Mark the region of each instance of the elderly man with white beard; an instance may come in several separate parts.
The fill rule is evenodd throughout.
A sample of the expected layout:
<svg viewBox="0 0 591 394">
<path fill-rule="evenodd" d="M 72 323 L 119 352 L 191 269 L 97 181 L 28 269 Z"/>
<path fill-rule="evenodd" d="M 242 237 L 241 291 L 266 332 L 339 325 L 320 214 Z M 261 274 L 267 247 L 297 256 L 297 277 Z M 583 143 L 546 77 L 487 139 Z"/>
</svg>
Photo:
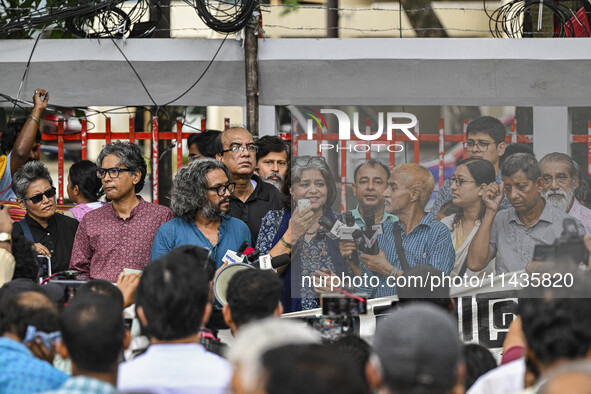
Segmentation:
<svg viewBox="0 0 591 394">
<path fill-rule="evenodd" d="M 553 152 L 543 157 L 539 162 L 542 173 L 543 183 L 542 197 L 555 208 L 562 211 L 579 220 L 585 229 L 586 233 L 591 234 L 591 210 L 579 203 L 575 196 L 575 192 L 579 186 L 581 179 L 578 166 L 571 157 L 563 153 Z"/>
</svg>

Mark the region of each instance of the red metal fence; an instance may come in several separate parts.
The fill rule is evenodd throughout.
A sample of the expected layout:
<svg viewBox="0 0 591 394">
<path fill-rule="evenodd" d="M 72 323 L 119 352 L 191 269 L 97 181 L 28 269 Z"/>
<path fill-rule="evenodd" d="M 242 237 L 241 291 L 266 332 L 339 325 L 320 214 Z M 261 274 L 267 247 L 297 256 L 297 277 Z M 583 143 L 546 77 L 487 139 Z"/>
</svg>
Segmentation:
<svg viewBox="0 0 591 394">
<path fill-rule="evenodd" d="M 151 158 L 152 166 L 152 195 L 154 203 L 158 203 L 158 169 L 159 153 L 158 140 L 175 140 L 177 153 L 177 168 L 183 165 L 182 160 L 182 141 L 194 133 L 181 132 L 183 124 L 180 118 L 176 120 L 176 131 L 172 132 L 159 132 L 158 117 L 152 117 L 152 132 L 139 132 L 135 130 L 134 122 L 135 118 L 129 117 L 129 129 L 125 132 L 113 132 L 111 128 L 111 119 L 107 116 L 105 124 L 105 132 L 88 132 L 87 127 L 88 122 L 84 119 L 81 120 L 82 127 L 80 133 L 64 133 L 64 127 L 65 119 L 57 119 L 57 134 L 44 133 L 42 136 L 42 141 L 57 141 L 58 149 L 58 204 L 64 204 L 64 195 L 63 191 L 64 183 L 64 141 L 79 141 L 81 144 L 81 155 L 83 160 L 87 160 L 87 148 L 89 140 L 102 140 L 109 144 L 113 139 L 128 140 L 133 143 L 137 140 L 150 140 L 152 143 L 152 154 Z M 201 130 L 205 130 L 206 126 L 206 119 L 202 117 L 201 126 Z M 230 122 L 229 118 L 224 118 L 224 127 L 228 129 Z"/>
<path fill-rule="evenodd" d="M 58 147 L 58 200 L 61 205 L 64 201 L 64 141 L 80 141 L 82 149 L 82 159 L 87 159 L 87 145 L 89 140 L 103 140 L 107 143 L 114 139 L 128 140 L 132 142 L 139 140 L 152 140 L 152 194 L 154 203 L 158 203 L 158 167 L 159 153 L 157 140 L 175 140 L 177 153 L 177 168 L 182 166 L 182 141 L 193 133 L 182 132 L 182 119 L 177 119 L 175 132 L 160 132 L 158 128 L 158 117 L 152 117 L 152 132 L 139 132 L 134 129 L 134 118 L 129 118 L 129 129 L 125 132 L 112 132 L 111 127 L 111 118 L 106 118 L 105 132 L 87 132 L 87 120 L 82 120 L 82 129 L 80 133 L 72 133 L 64 134 L 64 119 L 58 120 L 58 134 L 51 134 L 43 133 L 42 141 L 57 141 Z M 371 141 L 363 141 L 364 144 L 381 144 L 386 143 L 413 142 L 413 162 L 418 164 L 420 160 L 420 142 L 438 142 L 438 185 L 442 184 L 444 180 L 445 156 L 445 142 L 466 142 L 466 128 L 469 121 L 464 121 L 462 134 L 446 134 L 443 119 L 439 119 L 438 133 L 429 134 L 421 133 L 418 123 L 414 131 L 418 141 L 411 141 L 406 135 L 395 135 L 391 142 L 384 137 Z M 346 195 L 346 182 L 347 166 L 346 149 L 347 141 L 340 141 L 341 199 L 341 209 L 345 211 Z M 573 135 L 570 141 L 574 143 L 586 143 L 588 147 L 588 171 L 591 176 L 591 122 L 588 122 L 587 135 Z M 505 141 L 512 143 L 519 142 L 532 143 L 533 135 L 517 135 L 516 121 L 512 121 L 511 130 Z M 312 137 L 318 144 L 323 141 L 338 141 L 338 133 L 323 133 L 317 127 Z M 297 133 L 297 124 L 295 120 L 291 127 L 295 132 L 292 137 L 293 145 L 293 154 L 297 157 L 299 141 L 308 140 L 306 133 Z M 395 152 L 391 151 L 389 155 L 389 163 L 391 169 L 395 166 Z M 371 126 L 371 120 L 366 119 L 366 132 L 370 134 Z M 366 159 L 370 160 L 372 152 L 370 148 L 366 153 Z M 225 118 L 224 123 L 225 128 L 229 127 L 230 122 L 229 118 Z M 201 130 L 205 130 L 206 119 L 202 118 Z M 318 148 L 317 153 L 320 157 L 321 153 Z"/>
</svg>

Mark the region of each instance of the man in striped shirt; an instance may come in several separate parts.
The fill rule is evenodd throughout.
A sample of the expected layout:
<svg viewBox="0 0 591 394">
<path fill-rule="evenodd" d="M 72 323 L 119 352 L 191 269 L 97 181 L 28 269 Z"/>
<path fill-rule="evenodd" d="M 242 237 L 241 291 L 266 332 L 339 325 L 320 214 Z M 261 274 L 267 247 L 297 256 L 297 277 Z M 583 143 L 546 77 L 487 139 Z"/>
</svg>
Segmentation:
<svg viewBox="0 0 591 394">
<path fill-rule="evenodd" d="M 395 233 L 400 230 L 402 249 L 409 268 L 424 264 L 432 265 L 447 274 L 451 273 L 455 260 L 455 254 L 449 230 L 443 223 L 437 221 L 424 212 L 434 187 L 434 178 L 428 170 L 417 164 L 402 164 L 394 168 L 388 182 L 388 187 L 384 193 L 385 201 L 385 208 L 388 213 L 398 216 L 399 222 L 390 223 L 383 223 L 383 233 L 379 235 L 377 240 L 380 250 L 377 255 L 360 254 L 362 265 L 362 279 L 367 274 L 367 279 L 358 290 L 368 293 L 372 297 L 382 297 L 396 294 L 395 279 L 402 274 L 405 264 L 401 262 L 401 252 L 396 249 Z"/>
</svg>

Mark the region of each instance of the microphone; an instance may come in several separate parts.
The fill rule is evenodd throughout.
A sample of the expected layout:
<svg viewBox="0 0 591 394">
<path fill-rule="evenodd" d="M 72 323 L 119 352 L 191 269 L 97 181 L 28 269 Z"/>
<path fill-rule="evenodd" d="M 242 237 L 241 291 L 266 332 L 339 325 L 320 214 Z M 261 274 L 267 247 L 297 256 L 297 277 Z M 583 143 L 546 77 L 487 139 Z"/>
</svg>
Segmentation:
<svg viewBox="0 0 591 394">
<path fill-rule="evenodd" d="M 245 252 L 248 247 L 248 241 L 244 241 L 241 245 L 237 252 L 237 254 L 240 258 L 241 257 L 245 254 Z"/>
<path fill-rule="evenodd" d="M 241 245 L 237 252 L 231 250 L 227 250 L 223 258 L 222 259 L 223 263 L 233 264 L 238 263 L 242 263 L 244 260 L 245 253 L 248 247 L 248 241 L 244 241 Z"/>
<path fill-rule="evenodd" d="M 272 257 L 270 255 L 266 255 L 259 257 L 259 266 L 261 270 L 276 269 L 283 266 L 289 264 L 291 261 L 291 257 L 288 253 Z"/>
<path fill-rule="evenodd" d="M 324 216 L 321 216 L 318 222 L 323 228 L 327 230 L 327 235 L 331 238 L 337 240 L 342 236 L 340 230 L 344 225 L 343 223 L 337 220 L 332 220 Z"/>
<path fill-rule="evenodd" d="M 383 233 L 379 229 L 381 229 L 381 224 L 375 225 L 375 213 L 373 207 L 364 207 L 364 214 L 363 218 L 365 223 L 363 230 L 363 234 L 365 238 L 365 242 L 367 253 L 371 255 L 375 255 L 379 254 L 379 248 L 376 242 L 377 238 L 377 234 Z"/>
<path fill-rule="evenodd" d="M 375 223 L 375 215 L 373 207 L 364 207 L 364 212 L 363 219 L 365 223 L 365 231 L 371 230 L 373 226 Z"/>
</svg>

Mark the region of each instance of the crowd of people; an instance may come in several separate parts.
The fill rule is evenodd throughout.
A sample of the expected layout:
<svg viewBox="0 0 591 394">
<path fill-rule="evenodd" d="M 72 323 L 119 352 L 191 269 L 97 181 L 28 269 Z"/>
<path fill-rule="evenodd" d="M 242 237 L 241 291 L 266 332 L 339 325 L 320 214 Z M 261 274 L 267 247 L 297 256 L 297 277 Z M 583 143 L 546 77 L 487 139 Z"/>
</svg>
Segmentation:
<svg viewBox="0 0 591 394">
<path fill-rule="evenodd" d="M 37 159 L 38 126 L 50 94 L 39 88 L 34 95 L 34 108 L 26 121 L 10 123 L 0 138 L 0 200 L 15 200 L 26 213 L 24 219 L 13 223 L 6 206 L 0 206 L 0 393 L 145 393 L 301 393 L 432 393 L 561 392 L 568 379 L 574 390 L 590 387 L 591 367 L 585 363 L 591 344 L 588 263 L 571 251 L 591 247 L 591 210 L 584 205 L 586 186 L 575 160 L 561 152 L 548 153 L 539 162 L 526 145 L 505 143 L 506 131 L 501 122 L 487 115 L 475 119 L 467 126 L 466 159 L 458 162 L 454 173 L 439 189 L 434 204 L 427 210 L 435 187 L 432 172 L 418 164 L 400 164 L 393 168 L 373 158 L 355 167 L 351 187 L 358 205 L 344 214 L 333 211 L 338 196 L 334 174 L 323 156 L 291 156 L 290 146 L 277 137 L 267 136 L 256 140 L 244 127 L 205 131 L 188 138 L 189 160 L 174 176 L 169 207 L 147 202 L 140 195 L 148 170 L 139 145 L 114 140 L 103 147 L 96 162 L 78 161 L 69 170 L 67 192 L 74 207 L 62 214 L 57 211 L 56 192 L 48 167 Z M 396 280 L 413 276 L 488 277 L 522 272 L 528 275 L 569 271 L 575 279 L 571 286 L 522 286 L 518 315 L 506 336 L 501 367 L 485 347 L 461 342 L 449 289 L 399 288 Z M 333 293 L 362 300 L 396 295 L 399 300 L 385 318 L 379 320 L 371 345 L 352 332 L 326 341 L 315 329 L 279 317 L 284 313 L 319 308 L 322 297 Z M 214 278 L 227 267 L 229 250 L 236 256 L 248 244 L 256 254 L 274 256 L 290 255 L 289 264 L 275 269 L 243 269 L 228 280 L 224 305 L 214 299 Z M 49 275 L 69 270 L 81 280 L 74 293 L 69 294 Z M 539 260 L 537 245 L 553 246 L 569 230 L 569 248 Z M 370 278 L 352 286 L 332 286 L 334 278 Z M 216 333 L 227 327 L 235 339 L 230 344 L 219 340 Z"/>
</svg>

